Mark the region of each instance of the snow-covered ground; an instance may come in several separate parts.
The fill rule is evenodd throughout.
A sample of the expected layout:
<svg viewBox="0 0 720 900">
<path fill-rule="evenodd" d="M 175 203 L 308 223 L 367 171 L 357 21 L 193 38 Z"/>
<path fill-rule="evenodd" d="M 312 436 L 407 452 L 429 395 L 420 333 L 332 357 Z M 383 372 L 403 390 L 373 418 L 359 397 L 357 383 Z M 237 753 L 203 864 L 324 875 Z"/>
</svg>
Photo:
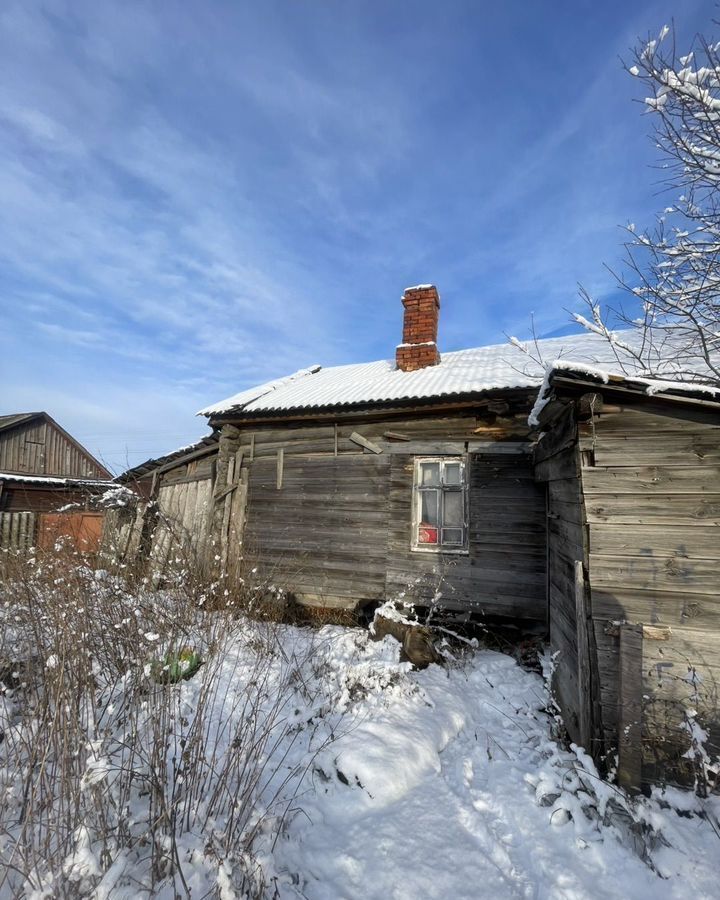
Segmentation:
<svg viewBox="0 0 720 900">
<path fill-rule="evenodd" d="M 86 582 L 61 609 L 60 618 L 38 626 L 37 614 L 5 602 L 2 651 L 16 656 L 31 638 L 45 688 L 0 690 L 0 898 L 92 897 L 107 900 L 174 896 L 241 898 L 253 883 L 275 900 L 416 900 L 420 898 L 720 898 L 716 862 L 720 853 L 719 802 L 676 791 L 633 802 L 598 777 L 582 752 L 563 749 L 553 738 L 552 705 L 543 679 L 500 652 L 471 649 L 446 665 L 418 671 L 399 661 L 399 645 L 390 637 L 374 643 L 366 631 L 329 626 L 316 631 L 201 613 L 193 599 L 180 628 L 172 618 L 172 599 L 138 598 L 88 575 L 95 604 L 88 617 Z M 169 648 L 190 645 L 205 662 L 187 681 L 168 684 L 161 667 Z M 75 712 L 69 708 L 64 686 L 74 679 L 90 688 Z M 19 828 L 30 795 L 32 808 L 30 831 Z M 56 855 L 51 859 L 28 849 L 33 840 Z M 90 679 L 76 676 L 87 663 Z M 59 627 L 77 616 L 59 638 Z"/>
<path fill-rule="evenodd" d="M 381 644 L 370 643 L 362 632 L 325 629 L 335 677 L 368 693 L 354 704 L 344 723 L 348 733 L 318 758 L 312 786 L 283 840 L 276 845 L 274 867 L 283 882 L 280 897 L 304 897 L 310 900 L 444 898 L 679 898 L 720 896 L 716 865 L 720 852 L 720 837 L 705 818 L 679 813 L 656 800 L 639 803 L 635 815 L 652 827 L 656 847 L 645 863 L 636 851 L 625 799 L 615 789 L 597 781 L 590 763 L 580 755 L 561 749 L 550 736 L 552 720 L 546 712 L 548 698 L 542 678 L 519 667 L 511 657 L 482 649 L 455 666 L 414 672 L 398 661 L 398 645 L 389 637 Z M 700 808 L 693 795 L 670 791 L 666 798 L 680 807 Z M 610 797 L 620 801 L 607 810 L 607 824 L 602 825 L 602 807 Z"/>
</svg>

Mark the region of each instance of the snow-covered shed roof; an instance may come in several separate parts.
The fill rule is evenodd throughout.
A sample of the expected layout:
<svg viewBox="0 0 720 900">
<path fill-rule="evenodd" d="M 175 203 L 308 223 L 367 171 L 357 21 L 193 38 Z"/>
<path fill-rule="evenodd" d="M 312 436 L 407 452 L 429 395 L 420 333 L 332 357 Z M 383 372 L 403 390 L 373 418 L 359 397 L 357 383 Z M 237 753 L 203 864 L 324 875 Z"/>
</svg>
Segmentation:
<svg viewBox="0 0 720 900">
<path fill-rule="evenodd" d="M 547 366 L 571 362 L 616 371 L 621 370 L 615 350 L 605 338 L 591 332 L 529 342 L 525 345 L 530 354 L 521 352 L 521 341 L 444 353 L 439 364 L 410 372 L 400 371 L 392 360 L 330 367 L 312 366 L 285 377 L 243 391 L 201 410 L 198 414 L 210 417 L 232 414 L 280 413 L 293 410 L 358 406 L 391 402 L 418 401 L 472 395 L 495 389 L 532 388 L 541 387 Z M 625 343 L 633 341 L 633 331 L 619 332 Z M 633 370 L 632 364 L 623 359 L 624 371 Z"/>
<path fill-rule="evenodd" d="M 70 486 L 81 486 L 91 488 L 110 487 L 115 486 L 115 482 L 109 479 L 88 479 L 71 477 L 26 475 L 22 473 L 6 472 L 0 472 L 0 482 L 9 482 L 15 484 L 34 486 L 63 487 Z"/>
</svg>

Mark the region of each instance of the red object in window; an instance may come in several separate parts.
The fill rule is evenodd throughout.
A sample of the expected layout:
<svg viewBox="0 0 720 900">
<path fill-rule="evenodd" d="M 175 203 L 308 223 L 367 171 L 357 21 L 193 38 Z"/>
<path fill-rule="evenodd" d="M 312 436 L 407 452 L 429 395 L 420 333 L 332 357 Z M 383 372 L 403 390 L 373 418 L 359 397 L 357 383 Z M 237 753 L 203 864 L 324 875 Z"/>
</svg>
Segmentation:
<svg viewBox="0 0 720 900">
<path fill-rule="evenodd" d="M 423 544 L 438 544 L 438 528 L 436 527 L 422 524 L 419 526 L 418 539 L 418 543 Z"/>
</svg>

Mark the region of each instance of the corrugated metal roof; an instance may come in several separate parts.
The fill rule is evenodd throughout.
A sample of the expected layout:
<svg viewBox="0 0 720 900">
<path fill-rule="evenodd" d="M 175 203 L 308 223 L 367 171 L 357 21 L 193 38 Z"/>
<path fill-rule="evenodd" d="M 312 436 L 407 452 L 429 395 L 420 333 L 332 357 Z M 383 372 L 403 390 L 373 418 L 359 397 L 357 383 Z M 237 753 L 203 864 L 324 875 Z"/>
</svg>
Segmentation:
<svg viewBox="0 0 720 900">
<path fill-rule="evenodd" d="M 509 342 L 486 347 L 443 353 L 440 364 L 412 372 L 403 372 L 390 360 L 325 368 L 314 366 L 291 375 L 241 392 L 199 411 L 199 415 L 210 416 L 233 412 L 257 413 L 370 404 L 392 401 L 412 401 L 475 394 L 494 389 L 526 388 L 540 387 L 546 369 Z M 606 339 L 590 332 L 527 343 L 532 356 L 540 355 L 545 365 L 560 359 L 619 369 L 617 356 Z M 618 332 L 626 342 L 634 340 L 634 331 Z"/>
</svg>

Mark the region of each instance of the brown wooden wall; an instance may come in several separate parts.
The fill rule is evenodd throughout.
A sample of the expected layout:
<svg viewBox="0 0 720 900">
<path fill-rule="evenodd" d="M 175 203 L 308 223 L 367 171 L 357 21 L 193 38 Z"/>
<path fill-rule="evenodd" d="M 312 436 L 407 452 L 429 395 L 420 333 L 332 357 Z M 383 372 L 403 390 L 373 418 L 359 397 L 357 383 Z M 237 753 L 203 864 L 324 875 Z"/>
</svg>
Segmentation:
<svg viewBox="0 0 720 900">
<path fill-rule="evenodd" d="M 96 464 L 58 429 L 51 423 L 39 417 L 26 423 L 22 423 L 13 428 L 0 432 L 0 472 L 7 472 L 51 476 L 59 476 L 86 479 L 103 479 L 108 477 L 108 473 Z"/>
<path fill-rule="evenodd" d="M 386 561 L 387 571 L 386 596 L 392 598 L 402 594 L 428 604 L 436 593 L 441 593 L 440 604 L 448 609 L 545 621 L 547 615 L 545 564 L 546 547 L 544 489 L 534 483 L 531 457 L 525 454 L 493 453 L 492 448 L 469 455 L 469 552 L 465 554 L 419 553 L 410 549 L 412 512 L 414 455 L 397 454 L 392 456 Z"/>
<path fill-rule="evenodd" d="M 716 414 L 658 402 L 612 407 L 581 428 L 582 481 L 587 516 L 591 605 L 601 687 L 602 721 L 607 741 L 615 742 L 618 725 L 618 669 L 619 635 L 612 623 L 625 622 L 650 626 L 643 643 L 643 691 L 646 725 L 669 714 L 666 701 L 680 690 L 688 694 L 687 667 L 695 664 L 702 673 L 706 693 L 714 695 L 715 717 L 720 679 L 720 417 Z M 647 740 L 645 761 L 649 764 L 654 751 Z M 708 704 L 698 696 L 697 705 Z"/>
<path fill-rule="evenodd" d="M 577 424 L 572 403 L 536 448 L 536 477 L 548 483 L 550 632 L 552 650 L 559 650 L 556 689 L 572 738 L 579 739 L 581 716 L 591 717 L 591 751 L 609 751 L 621 744 L 621 759 L 629 754 L 627 734 L 636 735 L 636 778 L 668 769 L 659 756 L 686 740 L 680 723 L 691 701 L 705 712 L 715 747 L 720 745 L 718 702 L 720 682 L 720 418 L 716 413 L 658 401 L 643 401 L 612 405 L 608 400 L 590 420 Z M 589 634 L 582 642 L 576 610 L 578 590 L 572 579 L 572 566 L 577 559 L 584 563 Z M 588 652 L 592 690 L 583 690 L 579 683 L 583 670 L 579 651 Z M 642 741 L 634 712 L 628 712 L 634 703 L 642 710 Z M 702 688 L 691 687 L 687 674 L 696 669 Z M 621 653 L 621 636 L 627 628 L 627 642 Z"/>
<path fill-rule="evenodd" d="M 244 558 L 307 604 L 350 608 L 401 596 L 427 604 L 439 590 L 442 604 L 449 608 L 542 621 L 546 620 L 545 531 L 544 487 L 535 484 L 527 444 L 527 397 L 518 399 L 516 408 L 504 400 L 453 413 L 428 412 L 332 422 L 242 423 L 221 440 L 219 453 L 177 465 L 157 478 L 155 493 L 161 515 L 151 538 L 151 564 L 158 570 L 168 563 L 180 534 L 191 539 L 179 543 L 220 561 L 229 569 Z M 467 455 L 469 482 L 469 554 L 411 552 L 414 458 L 423 455 Z M 116 535 L 106 534 L 106 546 L 139 547 L 143 521 L 117 515 Z M 361 445 L 368 440 L 379 453 Z"/>
<path fill-rule="evenodd" d="M 36 538 L 37 518 L 36 512 L 0 512 L 0 548 L 6 550 L 26 550 L 33 546 Z"/>
<path fill-rule="evenodd" d="M 553 430 L 547 434 L 535 450 L 535 478 L 547 484 L 547 517 L 549 634 L 552 652 L 556 653 L 553 689 L 563 711 L 565 724 L 572 739 L 581 743 L 581 719 L 589 698 L 584 697 L 580 682 L 578 647 L 577 589 L 575 579 L 575 566 L 579 561 L 587 571 L 587 548 L 585 514 L 580 476 L 580 459 L 574 410 L 569 406 Z"/>
<path fill-rule="evenodd" d="M 2 491 L 0 495 L 0 510 L 4 512 L 34 511 L 39 512 L 51 512 L 71 504 L 85 505 L 90 495 L 88 491 L 81 487 L 64 485 L 56 486 L 39 483 L 32 483 L 24 484 L 20 482 L 5 481 L 2 485 Z M 94 494 L 98 492 L 96 487 Z"/>
<path fill-rule="evenodd" d="M 546 618 L 545 566 L 544 489 L 534 484 L 529 456 L 518 453 L 501 453 L 507 437 L 519 441 L 527 431 L 525 411 L 502 422 L 494 415 L 487 419 L 474 413 L 366 422 L 245 428 L 241 436 L 242 465 L 249 470 L 244 552 L 255 556 L 266 570 L 277 570 L 304 601 L 327 606 L 349 606 L 403 596 L 427 603 L 439 590 L 445 607 L 541 620 Z M 413 462 L 416 455 L 456 454 L 470 451 L 470 551 L 468 555 L 412 552 L 411 541 Z M 382 452 L 370 453 L 349 438 L 353 432 L 374 443 Z M 277 487 L 279 450 L 283 453 L 281 489 Z M 387 434 L 407 436 L 407 441 L 397 440 Z"/>
</svg>

